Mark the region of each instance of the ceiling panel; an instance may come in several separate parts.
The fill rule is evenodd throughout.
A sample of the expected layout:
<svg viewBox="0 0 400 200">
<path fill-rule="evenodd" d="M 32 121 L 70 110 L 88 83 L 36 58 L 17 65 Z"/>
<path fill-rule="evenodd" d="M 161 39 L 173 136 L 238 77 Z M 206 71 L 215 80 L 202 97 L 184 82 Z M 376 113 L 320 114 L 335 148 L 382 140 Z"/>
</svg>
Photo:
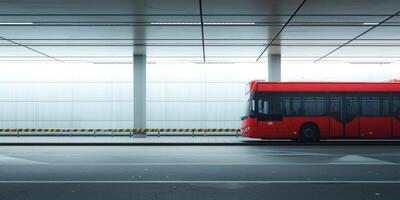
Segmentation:
<svg viewBox="0 0 400 200">
<path fill-rule="evenodd" d="M 341 49 L 333 54 L 331 55 L 334 56 L 339 56 L 356 57 L 360 56 L 369 57 L 400 57 L 400 48 L 398 47 L 385 47 L 379 46 L 367 47 L 363 47 L 349 46 Z"/>
<path fill-rule="evenodd" d="M 396 0 L 308 0 L 304 5 L 304 6 L 299 12 L 300 15 L 308 14 L 321 15 L 392 15 L 400 10 L 400 1 Z"/>
<path fill-rule="evenodd" d="M 92 39 L 133 39 L 131 38 L 140 39 L 201 39 L 200 28 L 199 26 L 160 26 L 138 27 L 110 26 L 80 26 L 76 27 L 72 26 L 60 27 L 24 26 L 2 26 L 0 30 L 0 36 L 10 39 L 83 39 L 87 38 Z"/>
<path fill-rule="evenodd" d="M 400 26 L 396 27 L 390 26 L 392 27 L 378 27 L 372 30 L 360 38 L 361 39 L 400 39 L 400 34 L 399 36 L 400 30 Z"/>
<path fill-rule="evenodd" d="M 133 0 L 92 0 L 88 1 L 78 0 L 29 0 L 27 1 L 0 1 L 0 13 L 5 14 L 60 14 L 189 14 L 198 13 L 198 1 L 194 0 Z"/>
<path fill-rule="evenodd" d="M 352 27 L 344 26 L 346 27 L 328 26 L 317 26 L 313 27 L 287 27 L 283 33 L 281 35 L 281 39 L 351 39 L 368 29 L 370 27 Z"/>
<path fill-rule="evenodd" d="M 244 1 L 242 0 L 203 0 L 204 14 L 225 14 L 248 15 L 263 15 L 280 14 L 291 15 L 297 7 L 302 1 L 300 0 L 276 0 L 272 1 L 264 0 L 248 0 Z"/>
<path fill-rule="evenodd" d="M 0 1 L 0 36 L 28 46 L 64 60 L 111 61 L 129 62 L 135 48 L 145 50 L 150 60 L 181 60 L 202 61 L 202 39 L 198 0 L 94 0 L 90 1 L 74 0 L 45 0 L 11 1 Z M 364 23 L 376 23 L 381 21 L 400 10 L 400 0 L 308 0 L 273 43 L 272 47 L 281 46 L 282 58 L 318 58 L 322 56 L 367 30 L 374 25 Z M 227 61 L 232 60 L 254 61 L 270 41 L 275 37 L 282 27 L 302 1 L 296 0 L 203 0 L 204 36 L 206 59 Z M 329 56 L 325 59 L 343 56 L 359 57 L 364 56 L 377 57 L 386 55 L 399 57 L 400 39 L 400 17 L 397 16 Z M 8 41 L 0 41 L 0 56 L 13 58 L 47 59 L 47 57 L 22 47 L 17 47 Z"/>
</svg>

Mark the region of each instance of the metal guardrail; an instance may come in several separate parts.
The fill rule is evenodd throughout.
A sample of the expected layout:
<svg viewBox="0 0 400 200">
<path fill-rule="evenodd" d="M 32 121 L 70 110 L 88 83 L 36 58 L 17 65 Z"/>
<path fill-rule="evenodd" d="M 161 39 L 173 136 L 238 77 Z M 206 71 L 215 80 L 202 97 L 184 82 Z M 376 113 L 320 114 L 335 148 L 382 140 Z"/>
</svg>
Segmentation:
<svg viewBox="0 0 400 200">
<path fill-rule="evenodd" d="M 157 133 L 158 136 L 160 136 L 160 133 L 181 133 L 183 132 L 195 134 L 196 133 L 201 133 L 205 134 L 210 133 L 234 133 L 239 136 L 240 129 L 232 129 L 210 128 L 200 128 L 196 129 L 186 128 L 187 129 L 179 128 L 173 128 L 175 129 L 167 128 L 154 128 L 146 129 L 142 128 L 120 129 L 90 129 L 85 128 L 81 129 L 77 128 L 69 128 L 65 129 L 59 128 L 9 128 L 5 129 L 0 129 L 0 133 L 15 133 L 18 135 L 21 133 L 71 133 L 69 134 L 78 133 L 87 133 L 92 132 L 95 137 L 96 133 L 108 132 L 112 134 L 117 133 L 129 133 L 130 137 L 133 134 L 138 134 Z"/>
</svg>

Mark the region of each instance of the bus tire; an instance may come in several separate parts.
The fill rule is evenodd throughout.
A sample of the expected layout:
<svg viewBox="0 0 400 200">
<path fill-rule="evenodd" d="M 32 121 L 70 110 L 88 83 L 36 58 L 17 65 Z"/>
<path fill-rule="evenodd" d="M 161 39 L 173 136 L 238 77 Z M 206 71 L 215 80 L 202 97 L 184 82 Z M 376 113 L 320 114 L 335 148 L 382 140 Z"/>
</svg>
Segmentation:
<svg viewBox="0 0 400 200">
<path fill-rule="evenodd" d="M 307 123 L 303 125 L 300 130 L 300 140 L 303 142 L 315 142 L 319 141 L 319 129 L 315 124 L 311 123 Z"/>
</svg>

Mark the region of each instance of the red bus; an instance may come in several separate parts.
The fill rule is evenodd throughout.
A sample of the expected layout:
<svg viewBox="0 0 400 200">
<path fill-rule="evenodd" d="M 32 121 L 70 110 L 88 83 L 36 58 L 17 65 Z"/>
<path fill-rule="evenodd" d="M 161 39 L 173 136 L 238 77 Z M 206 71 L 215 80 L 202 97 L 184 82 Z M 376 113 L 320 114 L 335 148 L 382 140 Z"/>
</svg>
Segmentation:
<svg viewBox="0 0 400 200">
<path fill-rule="evenodd" d="M 400 83 L 357 83 L 335 82 L 269 82 L 253 81 L 248 84 L 246 91 L 248 98 L 247 110 L 246 114 L 242 119 L 241 131 L 243 136 L 247 137 L 269 139 L 288 139 L 306 141 L 318 141 L 319 139 L 342 138 L 400 138 Z"/>
</svg>

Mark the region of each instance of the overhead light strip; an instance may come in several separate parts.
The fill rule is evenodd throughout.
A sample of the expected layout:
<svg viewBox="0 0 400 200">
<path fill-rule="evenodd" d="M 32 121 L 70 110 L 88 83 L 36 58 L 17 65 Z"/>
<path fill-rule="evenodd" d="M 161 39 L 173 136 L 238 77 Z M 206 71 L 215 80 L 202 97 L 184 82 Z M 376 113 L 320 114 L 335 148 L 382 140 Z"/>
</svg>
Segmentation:
<svg viewBox="0 0 400 200">
<path fill-rule="evenodd" d="M 32 22 L 0 22 L 0 25 L 31 25 L 35 23 Z"/>
<path fill-rule="evenodd" d="M 154 25 L 203 25 L 201 24 L 206 25 L 254 25 L 257 23 L 253 22 L 206 22 L 202 23 L 198 22 L 152 22 L 149 24 Z"/>
<path fill-rule="evenodd" d="M 364 22 L 363 25 L 377 25 L 380 23 L 378 22 Z"/>
</svg>

